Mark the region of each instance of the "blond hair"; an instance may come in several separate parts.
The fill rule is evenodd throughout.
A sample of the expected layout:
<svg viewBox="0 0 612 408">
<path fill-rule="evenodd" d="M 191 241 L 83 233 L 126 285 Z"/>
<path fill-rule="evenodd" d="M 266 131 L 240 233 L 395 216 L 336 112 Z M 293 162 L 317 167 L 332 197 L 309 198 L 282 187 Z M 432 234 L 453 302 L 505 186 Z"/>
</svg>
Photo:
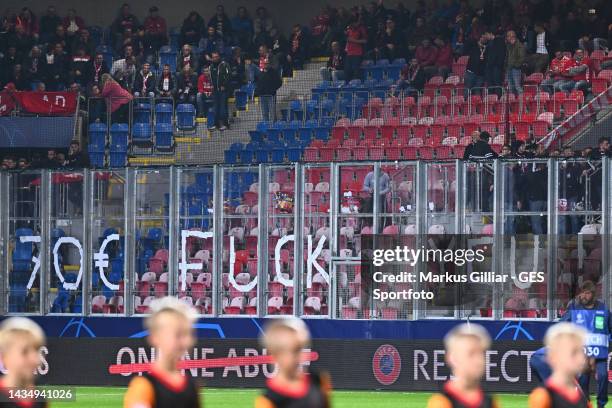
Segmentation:
<svg viewBox="0 0 612 408">
<path fill-rule="evenodd" d="M 41 327 L 32 320 L 24 317 L 12 317 L 3 321 L 0 325 L 0 352 L 6 351 L 10 346 L 13 339 L 16 334 L 27 334 L 32 337 L 37 347 L 40 347 L 44 345 L 46 341 L 45 335 Z"/>
<path fill-rule="evenodd" d="M 461 338 L 470 337 L 478 339 L 484 349 L 488 349 L 491 344 L 491 339 L 488 333 L 484 327 L 477 324 L 465 323 L 454 327 L 444 338 L 444 344 L 447 351 L 453 346 L 455 342 Z"/>
<path fill-rule="evenodd" d="M 549 347 L 555 343 L 563 337 L 572 337 L 579 341 L 583 345 L 585 344 L 587 336 L 587 331 L 583 328 L 573 323 L 567 322 L 560 322 L 550 327 L 546 332 L 544 338 L 544 342 L 545 346 Z"/>
<path fill-rule="evenodd" d="M 145 326 L 150 332 L 155 326 L 155 321 L 160 314 L 167 313 L 172 313 L 186 319 L 191 325 L 197 321 L 198 316 L 197 311 L 193 307 L 173 296 L 167 296 L 162 298 L 156 299 L 149 304 L 149 308 L 151 313 L 145 320 Z"/>
<path fill-rule="evenodd" d="M 279 346 L 276 334 L 280 331 L 290 331 L 296 333 L 303 348 L 310 344 L 310 333 L 304 321 L 298 318 L 291 316 L 286 317 L 279 317 L 272 320 L 267 324 L 264 332 L 260 339 L 261 344 L 268 349 L 275 349 Z"/>
</svg>

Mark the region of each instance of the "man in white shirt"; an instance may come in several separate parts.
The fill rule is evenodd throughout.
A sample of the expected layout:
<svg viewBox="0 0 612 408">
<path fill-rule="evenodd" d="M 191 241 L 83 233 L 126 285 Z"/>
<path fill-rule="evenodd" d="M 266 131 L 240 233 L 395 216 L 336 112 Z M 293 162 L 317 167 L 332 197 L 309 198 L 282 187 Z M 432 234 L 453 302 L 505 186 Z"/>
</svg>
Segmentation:
<svg viewBox="0 0 612 408">
<path fill-rule="evenodd" d="M 549 32 L 544 27 L 543 23 L 536 23 L 534 26 L 535 36 L 535 40 L 531 50 L 531 63 L 533 67 L 533 72 L 537 72 L 544 73 L 549 63 L 551 51 L 551 41 Z"/>
</svg>

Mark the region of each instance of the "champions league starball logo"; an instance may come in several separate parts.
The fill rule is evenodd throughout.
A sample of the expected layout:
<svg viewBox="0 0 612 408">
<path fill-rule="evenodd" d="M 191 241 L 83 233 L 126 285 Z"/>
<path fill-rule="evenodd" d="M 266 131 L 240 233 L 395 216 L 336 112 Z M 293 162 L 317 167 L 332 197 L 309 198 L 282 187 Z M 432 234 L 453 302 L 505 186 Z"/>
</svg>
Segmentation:
<svg viewBox="0 0 612 408">
<path fill-rule="evenodd" d="M 390 385 L 396 382 L 401 372 L 401 358 L 399 352 L 394 346 L 387 344 L 380 346 L 373 355 L 372 366 L 373 373 L 378 382 L 383 385 Z"/>
</svg>

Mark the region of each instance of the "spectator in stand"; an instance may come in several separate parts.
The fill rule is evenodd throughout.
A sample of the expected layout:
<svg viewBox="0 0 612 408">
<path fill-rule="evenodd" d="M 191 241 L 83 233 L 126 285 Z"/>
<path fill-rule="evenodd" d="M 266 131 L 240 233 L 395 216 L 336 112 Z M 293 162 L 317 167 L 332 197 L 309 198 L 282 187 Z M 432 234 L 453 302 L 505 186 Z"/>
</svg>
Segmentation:
<svg viewBox="0 0 612 408">
<path fill-rule="evenodd" d="M 45 92 L 46 90 L 46 86 L 44 82 L 39 82 L 36 84 L 36 88 L 35 91 L 38 92 Z"/>
<path fill-rule="evenodd" d="M 487 31 L 485 34 L 488 40 L 487 45 L 487 49 L 485 57 L 486 62 L 485 67 L 485 80 L 490 93 L 495 93 L 499 96 L 502 96 L 503 73 L 506 55 L 506 50 L 505 37 L 498 31 L 496 35 L 491 31 Z"/>
<path fill-rule="evenodd" d="M 132 56 L 126 59 L 126 64 L 124 69 L 116 72 L 114 78 L 124 89 L 129 90 L 133 89 L 134 84 L 137 70 L 136 65 L 136 58 Z"/>
<path fill-rule="evenodd" d="M 162 69 L 162 73 L 157 80 L 156 89 L 156 93 L 158 97 L 163 98 L 174 98 L 176 94 L 177 84 L 176 79 L 168 64 L 165 64 Z"/>
<path fill-rule="evenodd" d="M 437 68 L 435 65 L 437 58 L 438 53 L 438 49 L 431 43 L 430 39 L 424 39 L 421 44 L 421 45 L 417 47 L 415 54 L 418 63 L 421 69 L 423 69 L 428 79 L 437 73 Z"/>
<path fill-rule="evenodd" d="M 415 22 L 415 26 L 407 37 L 407 41 L 408 47 L 409 52 L 414 53 L 418 46 L 422 44 L 423 40 L 430 38 L 431 32 L 429 28 L 425 23 L 424 17 L 417 17 Z"/>
<path fill-rule="evenodd" d="M 133 89 L 133 93 L 135 97 L 149 97 L 151 98 L 155 96 L 155 91 L 156 81 L 155 74 L 151 71 L 151 67 L 149 63 L 145 62 L 142 66 L 142 68 L 136 75 L 134 82 Z"/>
<path fill-rule="evenodd" d="M 70 74 L 69 72 L 70 83 L 75 82 L 81 85 L 85 85 L 87 82 L 87 69 L 91 62 L 91 57 L 86 52 L 85 48 L 81 47 L 76 50 L 76 54 L 71 58 L 70 65 Z"/>
<path fill-rule="evenodd" d="M 345 62 L 345 78 L 347 82 L 351 81 L 353 79 L 361 79 L 361 63 L 365 50 L 365 46 L 367 43 L 367 32 L 360 19 L 353 19 L 345 31 L 346 37 L 346 44 L 345 51 L 346 55 Z"/>
<path fill-rule="evenodd" d="M 246 8 L 242 6 L 238 7 L 236 16 L 232 19 L 231 23 L 232 31 L 234 35 L 235 42 L 244 50 L 247 51 L 250 49 L 254 31 L 252 19 L 249 16 Z"/>
<path fill-rule="evenodd" d="M 63 19 L 62 24 L 68 36 L 73 36 L 82 30 L 86 28 L 85 22 L 82 18 L 78 16 L 74 8 L 69 8 L 67 14 L 67 16 Z"/>
<path fill-rule="evenodd" d="M 216 51 L 216 52 L 223 53 L 224 49 L 224 42 L 223 37 L 219 35 L 213 26 L 209 26 L 207 29 L 207 35 L 201 39 L 199 43 L 199 47 L 202 52 L 202 54 L 199 58 L 198 64 L 201 66 L 209 65 L 212 58 L 212 53 Z"/>
<path fill-rule="evenodd" d="M 123 36 L 127 28 L 133 32 L 139 25 L 138 19 L 135 15 L 131 13 L 131 9 L 128 3 L 124 3 L 120 9 L 117 17 L 111 26 L 111 33 L 114 43 L 120 43 Z"/>
<path fill-rule="evenodd" d="M 87 168 L 89 167 L 89 162 L 88 155 L 82 151 L 79 141 L 73 140 L 70 144 L 68 154 L 66 158 L 65 165 L 66 167 L 74 169 Z M 82 183 L 75 183 L 78 184 L 82 187 Z M 79 202 L 80 200 L 76 201 Z"/>
<path fill-rule="evenodd" d="M 128 59 L 134 56 L 133 52 L 133 48 L 130 44 L 124 47 L 123 58 L 118 59 L 114 61 L 110 70 L 111 75 L 115 76 L 119 71 L 125 70 L 127 63 Z"/>
<path fill-rule="evenodd" d="M 288 50 L 288 46 L 287 41 L 280 31 L 275 28 L 271 32 L 271 52 L 274 58 L 283 77 L 290 77 L 292 72 L 289 63 L 287 56 Z"/>
<path fill-rule="evenodd" d="M 523 90 L 522 81 L 522 70 L 526 55 L 525 46 L 520 42 L 518 41 L 515 31 L 509 30 L 506 35 L 507 48 L 506 57 L 506 78 L 508 83 L 509 91 L 514 93 L 515 95 L 522 94 Z"/>
<path fill-rule="evenodd" d="M 62 23 L 62 19 L 58 15 L 56 9 L 54 5 L 48 5 L 46 12 L 40 19 L 39 26 L 39 30 L 40 42 L 44 44 L 48 42 L 52 37 L 56 27 Z"/>
<path fill-rule="evenodd" d="M 17 64 L 13 66 L 13 70 L 10 76 L 8 82 L 13 84 L 15 86 L 15 90 L 20 91 L 30 91 L 30 86 L 25 74 L 23 71 L 21 64 Z"/>
<path fill-rule="evenodd" d="M 81 47 L 85 49 L 87 55 L 92 55 L 95 51 L 95 44 L 92 38 L 91 38 L 89 30 L 84 28 L 78 31 L 78 35 L 74 39 L 71 48 L 72 50 L 76 50 Z"/>
<path fill-rule="evenodd" d="M 445 78 L 446 78 L 451 71 L 454 60 L 453 57 L 453 51 L 451 46 L 442 36 L 438 36 L 434 41 L 434 43 L 438 50 L 436 58 L 435 65 L 437 69 L 437 74 Z"/>
<path fill-rule="evenodd" d="M 213 89 L 209 66 L 202 69 L 202 72 L 198 78 L 197 87 L 197 113 L 198 117 L 202 118 L 207 116 L 209 110 L 212 103 L 212 95 Z"/>
<path fill-rule="evenodd" d="M 255 90 L 255 95 L 259 96 L 260 103 L 262 110 L 262 120 L 272 122 L 276 120 L 276 95 L 277 91 L 282 85 L 282 81 L 279 73 L 275 69 L 270 66 L 270 61 L 265 61 L 264 68 L 258 78 Z"/>
<path fill-rule="evenodd" d="M 331 45 L 332 52 L 329 58 L 325 67 L 321 67 L 320 72 L 323 80 L 332 81 L 337 81 L 345 79 L 344 71 L 345 63 L 345 54 L 340 45 L 339 41 L 334 41 Z"/>
<path fill-rule="evenodd" d="M 54 44 L 61 43 L 63 48 L 66 52 L 69 52 L 71 44 L 71 42 L 67 37 L 65 29 L 63 25 L 58 25 L 52 38 L 48 43 L 50 46 L 50 44 Z"/>
<path fill-rule="evenodd" d="M 567 80 L 565 74 L 572 64 L 572 60 L 570 57 L 564 56 L 560 50 L 555 51 L 555 57 L 551 61 L 547 73 L 548 77 L 541 82 L 540 87 L 547 92 L 552 94 L 554 92 L 561 89 L 561 86 L 564 85 Z"/>
<path fill-rule="evenodd" d="M 4 82 L 7 82 L 9 74 L 13 71 L 13 66 L 17 64 L 21 64 L 22 60 L 22 56 L 17 50 L 17 49 L 14 45 L 10 45 L 7 49 L 6 55 L 4 57 L 1 64 L 0 78 L 2 78 Z"/>
<path fill-rule="evenodd" d="M 127 90 L 122 88 L 120 84 L 114 80 L 110 74 L 102 74 L 102 85 L 101 96 L 105 99 L 110 111 L 112 123 L 128 123 L 129 104 L 133 97 Z"/>
<path fill-rule="evenodd" d="M 377 39 L 376 50 L 375 48 L 376 59 L 387 59 L 391 61 L 404 55 L 401 35 L 400 31 L 396 27 L 396 23 L 392 18 L 388 18 L 385 24 L 384 30 L 380 34 Z"/>
<path fill-rule="evenodd" d="M 94 59 L 90 64 L 87 71 L 88 74 L 87 79 L 87 84 L 100 84 L 102 74 L 109 73 L 109 71 L 104 60 L 104 57 L 101 53 L 97 53 Z"/>
<path fill-rule="evenodd" d="M 201 38 L 205 25 L 204 20 L 200 14 L 195 11 L 191 11 L 187 17 L 183 22 L 180 33 L 179 43 L 182 44 L 197 45 Z"/>
<path fill-rule="evenodd" d="M 100 82 L 92 83 L 88 90 L 88 107 L 89 123 L 92 123 L 105 121 L 106 115 L 106 105 L 104 100 L 101 95 L 100 87 L 102 74 L 100 77 Z"/>
<path fill-rule="evenodd" d="M 271 17 L 268 16 L 267 8 L 259 6 L 256 10 L 256 16 L 254 20 L 254 37 L 253 39 L 255 46 L 259 47 L 261 45 L 271 45 L 271 35 L 272 31 L 276 29 L 275 25 Z"/>
<path fill-rule="evenodd" d="M 144 22 L 144 30 L 145 42 L 149 45 L 152 50 L 157 51 L 168 42 L 167 26 L 166 21 L 163 17 L 159 15 L 159 10 L 157 6 L 153 6 L 149 8 L 149 13 Z"/>
<path fill-rule="evenodd" d="M 178 103 L 187 103 L 191 104 L 195 106 L 196 104 L 197 87 L 198 79 L 189 65 L 185 65 L 182 69 L 181 73 L 177 79 L 177 97 Z"/>
<path fill-rule="evenodd" d="M 40 82 L 45 80 L 44 76 L 43 67 L 44 65 L 41 51 L 38 46 L 34 46 L 31 50 L 29 56 L 26 57 L 23 62 L 23 66 L 24 72 L 29 82 Z"/>
<path fill-rule="evenodd" d="M 592 150 L 588 157 L 592 160 L 601 160 L 605 157 L 611 157 L 610 145 L 610 141 L 608 137 L 601 137 L 598 141 L 598 148 Z"/>
<path fill-rule="evenodd" d="M 301 25 L 295 24 L 293 28 L 291 37 L 289 41 L 289 47 L 287 55 L 287 59 L 292 71 L 294 69 L 300 70 L 303 68 L 305 61 L 308 57 L 308 51 L 309 45 L 306 36 L 303 31 Z"/>
<path fill-rule="evenodd" d="M 83 107 L 85 107 L 86 100 L 85 95 L 81 92 L 82 88 L 81 87 L 78 83 L 74 82 L 73 82 L 68 86 L 68 91 L 77 94 L 77 100 L 79 107 L 80 110 L 84 110 Z"/>
<path fill-rule="evenodd" d="M 39 163 L 39 167 L 45 169 L 56 169 L 60 167 L 57 158 L 56 150 L 54 149 L 48 149 L 46 158 L 40 161 Z"/>
<path fill-rule="evenodd" d="M 20 13 L 16 18 L 15 23 L 15 27 L 22 27 L 25 35 L 31 38 L 35 41 L 37 41 L 39 37 L 39 28 L 38 21 L 36 17 L 32 11 L 27 7 L 23 7 Z"/>
<path fill-rule="evenodd" d="M 215 115 L 215 123 L 209 129 L 213 129 L 217 127 L 222 131 L 226 130 L 229 125 L 228 120 L 228 109 L 227 105 L 228 99 L 228 92 L 227 88 L 230 80 L 230 68 L 228 63 L 222 60 L 220 55 L 217 51 L 212 54 L 212 62 L 210 66 L 210 71 L 213 88 L 213 104 Z"/>
<path fill-rule="evenodd" d="M 65 87 L 67 78 L 68 66 L 68 61 L 62 45 L 61 43 L 57 43 L 50 49 L 50 53 L 47 53 L 46 58 L 46 64 L 44 70 L 46 74 L 46 80 L 45 82 L 49 91 L 62 91 Z"/>
<path fill-rule="evenodd" d="M 567 73 L 568 77 L 567 82 L 560 87 L 561 90 L 566 91 L 579 90 L 586 93 L 588 90 L 590 85 L 591 71 L 591 61 L 585 56 L 585 52 L 581 49 L 576 49 L 571 65 Z"/>
<path fill-rule="evenodd" d="M 242 51 L 240 47 L 234 47 L 231 58 L 229 62 L 231 73 L 229 94 L 233 94 L 233 91 L 238 89 L 244 84 L 246 79 L 245 72 L 245 61 L 242 55 Z"/>
<path fill-rule="evenodd" d="M 530 65 L 532 66 L 533 72 L 544 72 L 549 63 L 550 57 L 555 46 L 550 32 L 546 30 L 543 23 L 539 22 L 534 25 L 535 39 L 532 43 L 530 51 Z"/>
<path fill-rule="evenodd" d="M 30 164 L 26 158 L 19 158 L 17 166 L 19 170 L 26 170 L 30 168 Z"/>
<path fill-rule="evenodd" d="M 24 50 L 29 50 L 34 44 L 32 37 L 25 32 L 25 28 L 21 25 L 16 25 L 14 28 L 14 32 L 12 36 L 10 36 L 9 41 L 10 45 L 15 46 L 20 54 Z"/>
<path fill-rule="evenodd" d="M 249 61 L 250 60 L 245 61 L 245 68 L 248 82 L 251 83 L 255 82 L 258 76 L 263 70 L 267 62 L 269 62 L 271 66 L 278 70 L 279 67 L 278 60 L 269 50 L 267 46 L 262 44 L 258 50 L 258 59 L 256 64 Z"/>
<path fill-rule="evenodd" d="M 475 131 L 472 135 L 472 143 L 469 147 L 465 149 L 464 156 L 467 160 L 477 161 L 480 160 L 487 160 L 496 158 L 498 155 L 492 149 L 489 143 L 490 135 L 488 132 L 484 131 L 479 133 Z"/>
<path fill-rule="evenodd" d="M 400 74 L 400 78 L 397 84 L 394 94 L 397 96 L 402 92 L 406 95 L 417 94 L 423 90 L 426 80 L 426 76 L 424 71 L 420 66 L 416 58 L 412 58 L 409 63 L 403 67 Z"/>
<path fill-rule="evenodd" d="M 570 212 L 575 211 L 577 204 L 583 201 L 583 189 L 581 183 L 581 176 L 582 170 L 580 164 L 571 161 L 574 157 L 574 152 L 571 147 L 567 146 L 563 149 L 563 158 L 570 161 L 563 161 L 559 163 L 559 195 L 560 199 L 559 202 L 561 211 Z M 558 233 L 564 235 L 577 234 L 580 230 L 580 217 L 573 215 L 563 216 L 559 217 Z"/>
<path fill-rule="evenodd" d="M 331 6 L 327 5 L 328 6 L 324 6 L 319 15 L 315 16 L 310 23 L 310 30 L 313 42 L 314 52 L 316 52 L 319 50 L 323 52 L 328 49 L 325 40 L 329 31 L 331 27 L 331 16 L 333 13 Z"/>
<path fill-rule="evenodd" d="M 218 36 L 226 41 L 230 40 L 232 34 L 232 30 L 231 23 L 228 17 L 225 13 L 224 6 L 220 4 L 216 8 L 216 12 L 214 16 L 210 20 L 208 24 L 208 28 L 213 27 L 215 30 Z"/>
<path fill-rule="evenodd" d="M 187 43 L 183 45 L 180 53 L 178 54 L 177 59 L 176 66 L 177 72 L 182 72 L 184 67 L 189 66 L 193 70 L 197 70 L 198 66 L 198 62 L 196 57 L 192 51 L 192 48 L 190 44 Z"/>
<path fill-rule="evenodd" d="M 124 31 L 115 48 L 118 49 L 124 49 L 129 46 L 131 49 L 131 55 L 137 58 L 138 60 L 141 59 L 143 50 L 142 51 L 143 45 L 137 36 L 133 33 L 132 28 L 127 27 Z"/>
<path fill-rule="evenodd" d="M 468 61 L 464 77 L 464 98 L 467 100 L 470 93 L 475 94 L 481 94 L 485 79 L 486 64 L 488 49 L 487 43 L 488 39 L 486 34 L 482 34 L 477 42 L 470 41 L 466 45 L 466 53 L 468 57 Z"/>
</svg>

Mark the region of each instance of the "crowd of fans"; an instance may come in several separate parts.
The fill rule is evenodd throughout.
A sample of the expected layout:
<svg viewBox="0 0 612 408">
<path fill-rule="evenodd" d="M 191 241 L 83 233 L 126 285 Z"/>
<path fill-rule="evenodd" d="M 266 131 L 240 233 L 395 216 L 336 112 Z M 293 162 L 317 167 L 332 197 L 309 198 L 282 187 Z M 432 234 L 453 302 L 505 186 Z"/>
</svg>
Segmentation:
<svg viewBox="0 0 612 408">
<path fill-rule="evenodd" d="M 467 0 L 445 0 L 438 6 L 419 0 L 414 10 L 409 10 L 400 2 L 393 8 L 379 0 L 350 8 L 327 6 L 307 25 L 296 24 L 288 35 L 281 33 L 265 7 L 258 7 L 252 18 L 246 7 L 239 7 L 231 18 L 222 5 L 218 5 L 207 20 L 199 11 L 190 11 L 178 30 L 170 30 L 158 7 L 152 6 L 142 20 L 132 12 L 129 4 L 124 4 L 109 28 L 90 27 L 75 9 L 68 9 L 62 17 L 52 4 L 39 16 L 27 6 L 16 12 L 7 10 L 0 19 L 0 87 L 19 90 L 80 91 L 85 97 L 110 98 L 109 107 L 101 101 L 92 104 L 92 120 L 103 120 L 108 110 L 116 121 L 126 121 L 128 103 L 135 97 L 171 98 L 178 103 L 190 103 L 196 106 L 198 116 L 206 116 L 209 109 L 214 109 L 216 123 L 208 125 L 224 131 L 228 125 L 228 99 L 242 84 L 253 83 L 256 94 L 273 96 L 282 84 L 281 77 L 290 75 L 313 55 L 330 55 L 327 64 L 321 71 L 323 79 L 348 80 L 361 77 L 360 67 L 364 59 L 403 59 L 408 62 L 402 69 L 397 89 L 420 90 L 432 75 L 448 76 L 457 57 L 468 56 L 464 79 L 466 95 L 469 89 L 485 86 L 496 88 L 506 83 L 512 92 L 521 93 L 525 74 L 540 72 L 546 75 L 541 88 L 550 91 L 588 90 L 592 73 L 612 61 L 602 60 L 603 66 L 594 67 L 589 56 L 596 50 L 606 51 L 612 35 L 612 8 L 606 6 L 606 0 L 486 1 L 483 8 L 473 8 Z M 170 44 L 174 34 L 177 53 L 176 64 L 158 65 L 160 50 Z M 262 110 L 266 119 L 274 119 L 274 99 L 263 99 Z M 113 54 L 112 64 L 104 57 Z"/>
</svg>

